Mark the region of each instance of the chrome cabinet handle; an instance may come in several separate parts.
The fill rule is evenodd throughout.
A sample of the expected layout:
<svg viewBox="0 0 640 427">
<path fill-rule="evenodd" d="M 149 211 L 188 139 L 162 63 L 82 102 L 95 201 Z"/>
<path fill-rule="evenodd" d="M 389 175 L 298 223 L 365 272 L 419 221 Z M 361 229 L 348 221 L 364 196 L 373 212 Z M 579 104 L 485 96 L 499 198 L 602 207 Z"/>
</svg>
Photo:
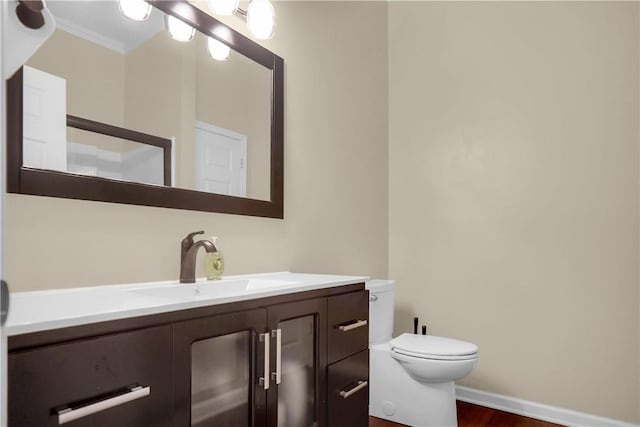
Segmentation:
<svg viewBox="0 0 640 427">
<path fill-rule="evenodd" d="M 277 385 L 281 383 L 282 357 L 281 352 L 281 340 L 282 332 L 280 328 L 272 331 L 272 335 L 276 340 L 276 370 L 272 374 L 273 378 L 274 378 Z"/>
<path fill-rule="evenodd" d="M 346 325 L 341 325 L 340 324 L 339 329 L 344 332 L 348 331 L 365 326 L 368 324 L 367 320 L 359 320 L 354 323 L 353 323 Z"/>
<path fill-rule="evenodd" d="M 57 410 L 58 424 L 61 425 L 87 416 L 107 409 L 112 408 L 137 399 L 150 395 L 150 387 L 145 385 L 145 387 L 137 385 L 129 388 L 121 394 L 83 406 L 77 407 L 78 408 L 68 407 Z"/>
<path fill-rule="evenodd" d="M 339 392 L 339 395 L 344 398 L 348 398 L 357 392 L 363 389 L 368 386 L 368 381 L 358 381 L 358 385 L 347 391 L 343 390 Z"/>
<path fill-rule="evenodd" d="M 4 324 L 9 311 L 10 293 L 7 284 L 4 280 L 0 280 L 0 326 Z"/>
<path fill-rule="evenodd" d="M 369 301 L 374 302 L 378 300 L 378 296 L 374 294 L 371 294 L 369 297 Z"/>
<path fill-rule="evenodd" d="M 270 367 L 270 338 L 268 332 L 260 335 L 260 341 L 264 341 L 264 376 L 259 378 L 259 383 L 264 386 L 264 390 L 268 390 L 270 383 L 269 377 Z"/>
</svg>

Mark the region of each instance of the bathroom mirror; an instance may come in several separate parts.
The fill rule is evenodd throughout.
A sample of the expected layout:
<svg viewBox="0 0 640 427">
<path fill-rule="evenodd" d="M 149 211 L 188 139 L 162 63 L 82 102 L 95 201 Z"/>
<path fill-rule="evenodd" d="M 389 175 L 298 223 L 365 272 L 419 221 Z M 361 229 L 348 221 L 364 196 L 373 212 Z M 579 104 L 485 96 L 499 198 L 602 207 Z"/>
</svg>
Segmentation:
<svg viewBox="0 0 640 427">
<path fill-rule="evenodd" d="M 77 2 L 61 0 L 47 3 L 56 20 L 57 29 L 29 61 L 8 82 L 8 192 L 281 218 L 283 214 L 283 59 L 185 1 L 149 1 L 154 6 L 147 21 L 133 21 L 122 14 L 116 1 Z M 190 42 L 173 40 L 166 29 L 169 15 L 195 28 Z M 231 47 L 227 60 L 220 60 L 219 48 Z"/>
</svg>

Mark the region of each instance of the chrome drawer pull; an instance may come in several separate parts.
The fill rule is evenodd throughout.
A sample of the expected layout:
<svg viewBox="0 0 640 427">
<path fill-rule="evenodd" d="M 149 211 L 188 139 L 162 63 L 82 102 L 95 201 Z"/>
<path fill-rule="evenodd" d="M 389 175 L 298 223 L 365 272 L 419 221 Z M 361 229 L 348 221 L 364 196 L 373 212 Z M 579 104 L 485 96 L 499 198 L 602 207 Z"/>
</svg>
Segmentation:
<svg viewBox="0 0 640 427">
<path fill-rule="evenodd" d="M 368 381 L 358 381 L 358 385 L 351 389 L 347 391 L 341 391 L 339 392 L 340 396 L 344 398 L 348 398 L 357 392 L 361 390 L 366 387 L 367 387 L 368 383 Z"/>
<path fill-rule="evenodd" d="M 357 322 L 347 325 L 341 325 L 340 324 L 339 329 L 344 332 L 348 331 L 365 326 L 368 324 L 367 320 L 358 320 Z"/>
<path fill-rule="evenodd" d="M 84 406 L 73 408 L 65 408 L 57 411 L 59 425 L 67 423 L 107 409 L 112 408 L 131 401 L 150 395 L 150 387 L 134 386 L 121 394 Z"/>
</svg>

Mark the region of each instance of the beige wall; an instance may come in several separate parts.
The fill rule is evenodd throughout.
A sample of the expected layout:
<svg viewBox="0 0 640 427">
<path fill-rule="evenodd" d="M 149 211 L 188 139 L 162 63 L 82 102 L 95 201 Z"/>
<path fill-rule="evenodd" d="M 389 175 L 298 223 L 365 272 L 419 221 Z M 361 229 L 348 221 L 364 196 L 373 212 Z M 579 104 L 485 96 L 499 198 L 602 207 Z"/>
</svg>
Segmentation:
<svg viewBox="0 0 640 427">
<path fill-rule="evenodd" d="M 200 229 L 220 236 L 228 274 L 284 270 L 369 275 L 384 278 L 387 274 L 387 43 L 386 39 L 387 7 L 385 3 L 277 2 L 278 28 L 276 37 L 265 45 L 285 59 L 285 219 L 281 220 L 8 194 L 6 201 L 7 279 L 13 291 L 167 279 L 177 279 L 179 271 L 179 242 L 187 232 Z M 326 24 L 331 22 L 331 33 L 326 35 Z M 234 25 L 246 26 L 239 18 Z"/>
<path fill-rule="evenodd" d="M 30 66 L 67 79 L 67 113 L 73 115 L 118 126 L 123 124 L 125 106 L 123 102 L 125 89 L 124 73 L 125 69 L 125 57 L 121 54 L 61 30 L 56 30 L 52 36 L 36 53 L 27 63 Z"/>
<path fill-rule="evenodd" d="M 639 3 L 555 2 L 476 3 L 390 2 L 389 13 L 390 136 L 389 140 L 390 276 L 398 280 L 396 331 L 409 331 L 414 313 L 429 324 L 433 333 L 478 343 L 481 362 L 463 385 L 630 422 L 639 423 L 639 179 Z"/>
</svg>

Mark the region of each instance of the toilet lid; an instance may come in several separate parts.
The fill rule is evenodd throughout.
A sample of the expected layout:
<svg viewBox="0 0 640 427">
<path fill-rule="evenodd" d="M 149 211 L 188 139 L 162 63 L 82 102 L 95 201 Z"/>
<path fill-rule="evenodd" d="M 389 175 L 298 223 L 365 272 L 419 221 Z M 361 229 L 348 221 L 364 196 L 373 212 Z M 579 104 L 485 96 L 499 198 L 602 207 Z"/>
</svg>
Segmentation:
<svg viewBox="0 0 640 427">
<path fill-rule="evenodd" d="M 417 357 L 440 359 L 467 359 L 476 355 L 478 351 L 478 347 L 474 344 L 449 338 L 427 335 L 420 335 L 405 333 L 390 341 L 392 351 L 410 356 Z"/>
</svg>

